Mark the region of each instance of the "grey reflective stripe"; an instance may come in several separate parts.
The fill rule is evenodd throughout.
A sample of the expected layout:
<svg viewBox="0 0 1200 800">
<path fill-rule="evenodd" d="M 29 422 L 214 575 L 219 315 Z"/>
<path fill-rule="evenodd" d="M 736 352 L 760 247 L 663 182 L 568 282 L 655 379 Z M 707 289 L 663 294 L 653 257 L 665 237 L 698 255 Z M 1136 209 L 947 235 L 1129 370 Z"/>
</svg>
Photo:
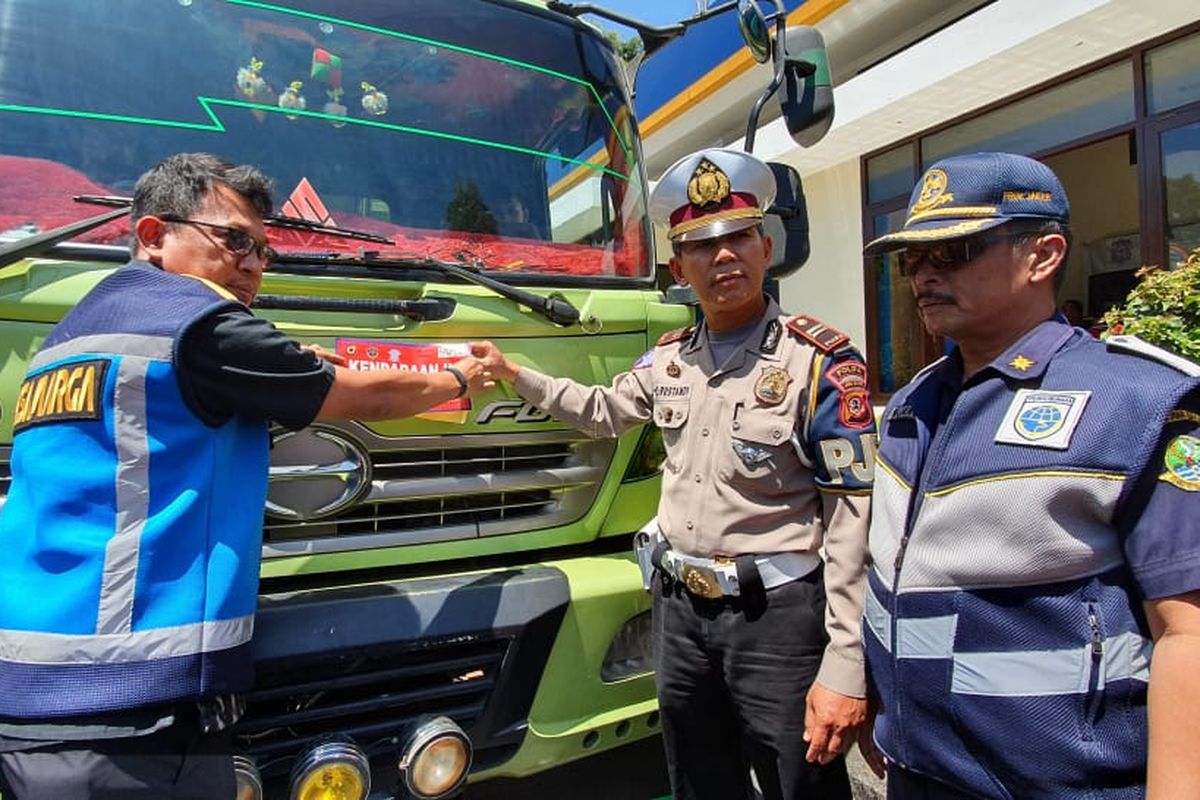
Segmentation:
<svg viewBox="0 0 1200 800">
<path fill-rule="evenodd" d="M 869 628 L 888 651 L 891 652 L 890 630 L 891 618 L 888 611 L 877 598 L 874 591 L 868 583 L 864 601 L 864 620 Z"/>
<path fill-rule="evenodd" d="M 901 618 L 897 626 L 897 643 L 898 657 L 917 659 L 946 659 L 951 657 L 958 615 L 947 616 L 915 618 Z"/>
<path fill-rule="evenodd" d="M 102 635 L 126 633 L 132 630 L 133 607 L 141 540 L 149 510 L 149 449 L 146 413 L 146 376 L 150 362 L 142 358 L 125 356 L 120 360 L 113 398 L 113 423 L 117 465 L 115 480 L 116 514 L 114 535 L 106 545 L 95 632 Z"/>
<path fill-rule="evenodd" d="M 116 664 L 185 656 L 228 649 L 251 641 L 255 617 L 251 614 L 239 618 L 110 635 L 75 635 L 6 630 L 0 630 L 0 661 L 38 665 L 99 663 Z"/>
<path fill-rule="evenodd" d="M 1084 693 L 1088 690 L 1093 664 L 1091 645 L 1073 649 L 955 654 L 951 691 L 958 694 L 997 696 L 1040 696 Z M 1126 632 L 1104 641 L 1096 687 L 1101 690 L 1109 682 L 1128 679 L 1148 682 L 1152 642 L 1138 634 Z"/>
<path fill-rule="evenodd" d="M 953 654 L 952 649 L 957 621 L 957 615 L 931 617 L 903 618 L 899 620 L 896 631 L 897 658 L 920 659 L 950 659 Z M 887 650 L 892 653 L 891 632 L 892 617 L 876 596 L 873 590 L 868 587 L 864 605 L 864 618 L 868 626 Z"/>
<path fill-rule="evenodd" d="M 154 336 L 134 334 L 97 334 L 75 338 L 38 352 L 30 362 L 29 369 L 33 370 L 72 356 L 94 354 L 107 354 L 126 355 L 167 361 L 172 360 L 174 341 L 170 336 Z"/>
</svg>

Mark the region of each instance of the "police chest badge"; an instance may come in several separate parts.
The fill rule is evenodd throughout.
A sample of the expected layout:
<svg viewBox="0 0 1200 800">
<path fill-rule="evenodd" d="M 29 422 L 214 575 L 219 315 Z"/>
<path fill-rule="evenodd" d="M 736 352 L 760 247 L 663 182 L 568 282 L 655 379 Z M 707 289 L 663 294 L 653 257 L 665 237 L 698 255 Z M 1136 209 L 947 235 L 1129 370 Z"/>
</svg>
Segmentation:
<svg viewBox="0 0 1200 800">
<path fill-rule="evenodd" d="M 1068 448 L 1073 433 L 1083 413 L 1091 391 L 1060 391 L 1021 389 L 1016 394 L 1009 406 L 995 435 L 994 442 L 1063 450 Z"/>
<path fill-rule="evenodd" d="M 762 405 L 769 406 L 778 405 L 785 399 L 788 387 L 792 379 L 786 370 L 773 366 L 763 367 L 761 373 L 754 386 L 754 395 Z"/>
</svg>

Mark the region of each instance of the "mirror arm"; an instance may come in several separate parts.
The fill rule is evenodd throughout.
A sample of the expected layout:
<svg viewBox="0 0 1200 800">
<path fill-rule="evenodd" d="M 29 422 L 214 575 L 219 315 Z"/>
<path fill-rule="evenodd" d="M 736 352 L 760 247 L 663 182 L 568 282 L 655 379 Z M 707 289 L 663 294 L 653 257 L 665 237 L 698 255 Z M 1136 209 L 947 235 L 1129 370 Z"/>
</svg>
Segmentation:
<svg viewBox="0 0 1200 800">
<path fill-rule="evenodd" d="M 773 43 L 773 59 L 775 72 L 770 83 L 756 100 L 749 116 L 743 150 L 748 153 L 753 153 L 760 112 L 768 100 L 777 92 L 783 81 L 787 65 L 785 42 L 786 14 L 779 0 L 771 0 L 775 8 L 774 16 L 776 31 Z"/>
</svg>

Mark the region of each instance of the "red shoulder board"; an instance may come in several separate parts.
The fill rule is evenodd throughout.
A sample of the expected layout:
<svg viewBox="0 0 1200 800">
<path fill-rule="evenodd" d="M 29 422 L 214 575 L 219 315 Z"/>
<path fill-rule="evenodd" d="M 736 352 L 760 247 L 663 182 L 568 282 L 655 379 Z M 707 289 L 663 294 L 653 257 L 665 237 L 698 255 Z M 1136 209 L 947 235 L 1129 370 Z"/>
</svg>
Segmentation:
<svg viewBox="0 0 1200 800">
<path fill-rule="evenodd" d="M 831 352 L 851 341 L 848 335 L 819 321 L 807 315 L 800 315 L 790 318 L 786 323 L 789 330 L 819 349 L 825 352 Z"/>
<path fill-rule="evenodd" d="M 657 341 L 656 346 L 662 346 L 676 342 L 691 336 L 694 330 L 694 326 L 676 329 L 663 334 Z"/>
</svg>

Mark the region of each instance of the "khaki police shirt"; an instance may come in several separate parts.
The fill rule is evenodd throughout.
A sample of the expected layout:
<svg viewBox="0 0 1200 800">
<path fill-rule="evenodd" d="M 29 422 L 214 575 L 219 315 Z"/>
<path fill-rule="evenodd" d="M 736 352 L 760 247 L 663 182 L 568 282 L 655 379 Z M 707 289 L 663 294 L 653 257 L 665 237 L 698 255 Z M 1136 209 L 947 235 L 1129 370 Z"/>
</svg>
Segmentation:
<svg viewBox="0 0 1200 800">
<path fill-rule="evenodd" d="M 772 300 L 757 327 L 721 369 L 716 368 L 701 328 L 667 335 L 629 371 L 617 375 L 610 386 L 587 386 L 522 367 L 514 388 L 524 398 L 564 422 L 596 438 L 613 437 L 633 426 L 652 420 L 662 431 L 667 452 L 657 520 L 673 549 L 696 556 L 819 552 L 825 563 L 826 625 L 830 638 L 817 680 L 829 689 L 855 697 L 865 696 L 860 624 L 863 605 L 868 518 L 876 438 L 862 358 L 843 335 L 807 317 L 788 318 Z"/>
</svg>

